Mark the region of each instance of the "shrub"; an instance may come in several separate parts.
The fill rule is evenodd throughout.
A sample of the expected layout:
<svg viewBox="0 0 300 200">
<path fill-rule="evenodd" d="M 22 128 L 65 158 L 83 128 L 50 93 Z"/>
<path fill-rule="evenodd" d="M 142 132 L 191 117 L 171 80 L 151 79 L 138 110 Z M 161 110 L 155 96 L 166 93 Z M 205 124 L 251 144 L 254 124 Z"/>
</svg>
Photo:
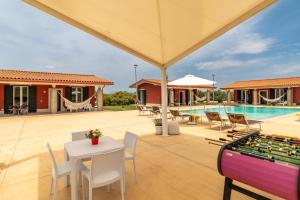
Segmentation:
<svg viewBox="0 0 300 200">
<path fill-rule="evenodd" d="M 158 118 L 157 119 L 153 119 L 154 125 L 157 126 L 162 126 L 162 119 Z"/>
<path fill-rule="evenodd" d="M 226 91 L 222 90 L 214 90 L 214 96 L 214 100 L 220 102 L 218 103 L 223 103 L 221 102 L 226 101 Z M 198 91 L 197 95 L 200 97 L 200 98 L 205 96 L 206 95 L 206 91 Z M 213 93 L 211 90 L 210 92 L 210 99 L 212 102 L 213 98 Z M 231 99 L 233 99 L 233 93 L 231 93 Z"/>
<path fill-rule="evenodd" d="M 107 106 L 121 106 L 133 104 L 135 103 L 135 95 L 134 93 L 130 93 L 125 91 L 120 91 L 112 94 L 104 94 L 104 105 Z"/>
</svg>

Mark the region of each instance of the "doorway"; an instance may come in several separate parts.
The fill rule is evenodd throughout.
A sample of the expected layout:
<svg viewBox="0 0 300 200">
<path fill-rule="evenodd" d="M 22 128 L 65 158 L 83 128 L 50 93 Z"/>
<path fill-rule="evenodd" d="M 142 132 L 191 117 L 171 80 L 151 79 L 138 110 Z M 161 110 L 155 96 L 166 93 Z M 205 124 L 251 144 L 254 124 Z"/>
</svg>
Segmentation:
<svg viewBox="0 0 300 200">
<path fill-rule="evenodd" d="M 28 105 L 28 99 L 29 93 L 28 86 L 13 86 L 13 106 L 17 106 Z"/>
<path fill-rule="evenodd" d="M 183 91 L 179 91 L 179 105 L 184 105 L 184 92 Z"/>
<path fill-rule="evenodd" d="M 62 97 L 61 99 L 61 94 L 63 97 L 63 89 L 62 88 L 58 88 L 57 91 L 57 112 L 59 112 L 64 111 L 63 102 Z"/>
<path fill-rule="evenodd" d="M 144 89 L 140 89 L 139 92 L 139 100 L 142 105 L 146 105 L 147 101 L 146 100 L 147 96 L 146 98 L 147 94 L 146 96 L 146 90 Z"/>
</svg>

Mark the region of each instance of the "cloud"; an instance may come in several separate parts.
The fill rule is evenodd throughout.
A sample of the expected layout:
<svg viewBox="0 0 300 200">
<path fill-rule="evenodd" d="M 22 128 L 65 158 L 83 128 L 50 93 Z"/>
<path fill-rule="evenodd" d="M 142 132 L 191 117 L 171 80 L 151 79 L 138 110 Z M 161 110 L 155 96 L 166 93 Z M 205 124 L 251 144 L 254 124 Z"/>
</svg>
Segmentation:
<svg viewBox="0 0 300 200">
<path fill-rule="evenodd" d="M 223 59 L 211 61 L 205 62 L 201 62 L 196 64 L 198 70 L 217 70 L 231 68 L 248 67 L 255 64 L 262 63 L 267 60 L 269 59 L 267 58 L 262 58 L 245 60 L 235 59 L 227 59 L 221 58 Z"/>
<path fill-rule="evenodd" d="M 181 63 L 189 63 L 193 62 L 196 63 L 200 60 L 206 60 L 209 56 L 209 58 L 213 57 L 219 59 L 226 56 L 253 55 L 262 53 L 266 52 L 271 49 L 274 44 L 277 43 L 275 39 L 271 37 L 267 37 L 260 33 L 258 29 L 258 25 L 262 18 L 256 16 L 232 29 L 221 36 L 217 38 L 198 50 L 193 53 Z"/>
<path fill-rule="evenodd" d="M 274 42 L 274 39 L 270 38 L 263 37 L 263 36 L 257 33 L 249 33 L 247 34 L 243 34 L 235 38 L 235 39 L 230 46 L 222 51 L 221 55 L 225 55 L 226 56 L 230 55 L 247 54 L 257 54 L 262 53 L 269 50 L 271 46 Z"/>
<path fill-rule="evenodd" d="M 55 66 L 45 66 L 46 69 L 55 69 L 57 67 Z"/>
<path fill-rule="evenodd" d="M 274 74 L 281 74 L 279 75 L 283 74 L 285 75 L 286 74 L 292 74 L 298 72 L 300 72 L 300 61 L 299 63 L 295 63 L 283 65 L 274 65 L 270 67 L 270 68 Z"/>
</svg>

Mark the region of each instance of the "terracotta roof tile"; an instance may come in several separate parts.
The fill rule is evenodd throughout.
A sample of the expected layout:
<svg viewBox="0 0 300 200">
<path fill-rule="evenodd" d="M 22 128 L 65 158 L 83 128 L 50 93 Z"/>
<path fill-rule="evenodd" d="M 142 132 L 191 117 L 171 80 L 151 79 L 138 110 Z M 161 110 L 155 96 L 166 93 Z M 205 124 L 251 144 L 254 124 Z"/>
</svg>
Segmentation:
<svg viewBox="0 0 300 200">
<path fill-rule="evenodd" d="M 12 70 L 0 69 L 0 81 L 9 82 L 20 82 L 41 83 L 63 84 L 81 84 L 102 85 L 113 85 L 113 82 L 103 79 L 94 75 L 71 74 L 65 73 L 43 72 L 26 71 L 16 70 Z"/>
<path fill-rule="evenodd" d="M 248 88 L 253 89 L 258 88 L 262 88 L 281 87 L 291 87 L 300 86 L 300 77 L 291 77 L 287 78 L 277 78 L 271 79 L 255 80 L 239 81 L 223 86 L 222 89 L 239 89 Z"/>
<path fill-rule="evenodd" d="M 142 79 L 138 81 L 129 86 L 130 88 L 134 88 L 136 87 L 136 83 L 139 85 L 145 83 L 147 83 L 155 85 L 159 85 L 161 84 L 161 80 L 157 79 Z"/>
</svg>

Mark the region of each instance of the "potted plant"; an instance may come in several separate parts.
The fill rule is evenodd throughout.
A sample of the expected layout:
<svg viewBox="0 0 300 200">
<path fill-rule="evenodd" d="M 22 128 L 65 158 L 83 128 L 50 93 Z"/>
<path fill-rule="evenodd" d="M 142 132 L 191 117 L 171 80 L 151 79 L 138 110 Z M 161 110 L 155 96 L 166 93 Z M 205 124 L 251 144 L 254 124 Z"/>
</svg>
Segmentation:
<svg viewBox="0 0 300 200">
<path fill-rule="evenodd" d="M 91 139 L 92 146 L 93 145 L 97 145 L 99 142 L 99 138 L 102 137 L 102 134 L 100 130 L 98 129 L 94 129 L 96 130 L 92 130 L 88 131 L 88 133 L 86 135 L 87 138 Z"/>
<path fill-rule="evenodd" d="M 155 127 L 155 131 L 156 135 L 158 135 L 162 134 L 162 119 L 155 119 L 153 120 Z"/>
</svg>

